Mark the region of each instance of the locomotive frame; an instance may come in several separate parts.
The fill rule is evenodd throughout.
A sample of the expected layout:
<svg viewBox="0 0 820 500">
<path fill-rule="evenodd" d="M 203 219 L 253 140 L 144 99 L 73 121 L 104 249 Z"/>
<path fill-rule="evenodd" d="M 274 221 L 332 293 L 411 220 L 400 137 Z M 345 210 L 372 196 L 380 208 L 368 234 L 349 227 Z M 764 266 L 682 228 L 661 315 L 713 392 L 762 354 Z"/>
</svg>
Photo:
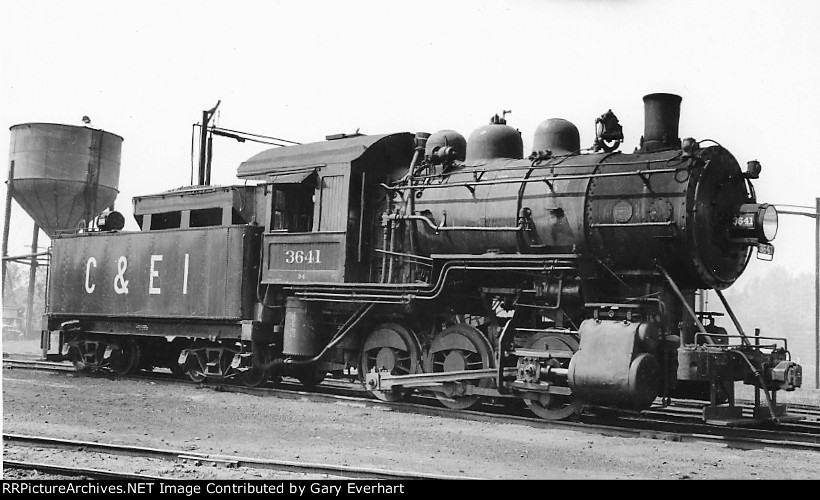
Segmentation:
<svg viewBox="0 0 820 500">
<path fill-rule="evenodd" d="M 196 186 L 133 199 L 140 232 L 88 232 L 55 239 L 44 340 L 81 369 L 105 367 L 121 374 L 162 365 L 197 380 L 237 378 L 252 386 L 288 375 L 311 387 L 327 376 L 354 372 L 375 397 L 393 402 L 416 390 L 430 391 L 448 408 L 469 409 L 485 399 L 523 399 L 535 414 L 547 419 L 570 419 L 588 405 L 643 409 L 659 398 L 685 397 L 706 400 L 704 420 L 732 425 L 745 421 L 734 401 L 734 382 L 743 381 L 765 395 L 766 404 L 755 408 L 754 419 L 775 422 L 790 418 L 775 393 L 801 386 L 802 368 L 791 360 L 785 338 L 748 337 L 720 291 L 742 274 L 755 248 L 769 256 L 776 226 L 775 208 L 757 202 L 752 183 L 760 168 L 744 172 L 725 148 L 677 138 L 680 97 L 667 94 L 646 95 L 646 130 L 639 149 L 630 154 L 617 152 L 623 132 L 611 110 L 598 120 L 595 150 L 581 152 L 576 127 L 565 120 L 546 121 L 536 135 L 534 154 L 523 159 L 520 134 L 497 116 L 466 141 L 453 131 L 342 136 L 322 142 L 267 150 L 239 165 L 238 177 L 255 185 L 218 187 Z M 738 332 L 735 336 L 714 325 L 715 312 L 695 311 L 696 291 L 715 288 Z"/>
</svg>

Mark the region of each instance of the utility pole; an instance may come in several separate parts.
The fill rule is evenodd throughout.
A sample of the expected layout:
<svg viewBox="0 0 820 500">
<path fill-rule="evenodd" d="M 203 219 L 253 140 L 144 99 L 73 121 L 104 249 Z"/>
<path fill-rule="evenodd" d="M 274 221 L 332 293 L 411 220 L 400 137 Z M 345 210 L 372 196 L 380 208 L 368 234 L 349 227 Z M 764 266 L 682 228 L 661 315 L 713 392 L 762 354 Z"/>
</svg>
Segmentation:
<svg viewBox="0 0 820 500">
<path fill-rule="evenodd" d="M 210 184 L 210 158 L 211 152 L 208 146 L 208 124 L 222 101 L 220 99 L 213 108 L 202 112 L 202 121 L 200 133 L 200 147 L 199 168 L 198 185 L 204 185 Z"/>
<path fill-rule="evenodd" d="M 820 389 L 820 197 L 817 197 L 813 213 L 808 211 L 813 207 L 790 205 L 784 205 L 782 206 L 798 208 L 805 211 L 778 210 L 778 214 L 799 215 L 810 217 L 815 219 L 815 389 Z"/>
</svg>

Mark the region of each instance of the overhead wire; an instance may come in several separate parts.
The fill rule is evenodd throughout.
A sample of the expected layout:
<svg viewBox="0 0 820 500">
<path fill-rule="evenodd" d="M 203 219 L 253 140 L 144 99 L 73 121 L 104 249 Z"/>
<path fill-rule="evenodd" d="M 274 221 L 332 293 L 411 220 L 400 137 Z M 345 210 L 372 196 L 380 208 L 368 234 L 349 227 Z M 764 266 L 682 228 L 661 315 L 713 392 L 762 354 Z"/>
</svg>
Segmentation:
<svg viewBox="0 0 820 500">
<path fill-rule="evenodd" d="M 772 205 L 788 207 L 795 208 L 800 208 L 815 211 L 817 207 L 811 206 L 794 205 L 788 204 L 772 203 Z"/>
<path fill-rule="evenodd" d="M 295 145 L 300 145 L 301 143 L 284 139 L 268 136 L 235 130 L 222 127 L 215 127 L 216 129 L 228 132 L 240 134 L 248 136 L 264 138 L 265 139 L 274 140 L 289 143 Z"/>
<path fill-rule="evenodd" d="M 301 145 L 302 143 L 285 139 L 269 136 L 220 127 L 216 125 L 203 129 L 202 124 L 192 123 L 191 140 L 191 149 L 190 153 L 191 171 L 190 181 L 193 186 L 195 166 L 194 160 L 195 146 L 195 129 L 200 128 L 200 134 L 209 133 L 231 138 L 235 139 L 241 142 L 248 141 L 281 147 L 285 147 L 288 145 Z M 221 116 L 221 111 L 218 109 L 214 118 L 214 123 L 219 123 Z M 271 141 L 280 141 L 278 142 L 269 142 Z M 267 141 L 261 139 L 268 139 Z"/>
</svg>

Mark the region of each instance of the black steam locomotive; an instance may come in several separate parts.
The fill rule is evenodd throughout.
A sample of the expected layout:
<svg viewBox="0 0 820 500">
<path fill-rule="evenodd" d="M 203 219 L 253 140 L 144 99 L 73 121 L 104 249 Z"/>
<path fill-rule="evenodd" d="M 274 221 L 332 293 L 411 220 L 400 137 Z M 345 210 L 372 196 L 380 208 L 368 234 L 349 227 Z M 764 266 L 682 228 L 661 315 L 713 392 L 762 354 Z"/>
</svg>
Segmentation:
<svg viewBox="0 0 820 500">
<path fill-rule="evenodd" d="M 785 417 L 785 406 L 776 402 L 776 392 L 801 386 L 801 367 L 792 361 L 783 339 L 747 335 L 720 291 L 740 277 L 753 253 L 770 260 L 778 221 L 774 206 L 758 203 L 751 181 L 760 174 L 760 163 L 749 161 L 745 173 L 730 152 L 714 142 L 677 138 L 681 97 L 667 93 L 645 96 L 645 132 L 634 154 L 618 152 L 624 134 L 612 110 L 597 118 L 595 146 L 581 150 L 578 129 L 565 119 L 546 119 L 535 132 L 532 154 L 524 158 L 521 134 L 498 115 L 466 139 L 450 129 L 431 134 L 339 135 L 322 142 L 266 150 L 239 165 L 238 176 L 246 184 L 222 187 L 198 185 L 133 199 L 139 232 L 89 231 L 54 239 L 44 340 L 81 370 L 104 367 L 120 374 L 162 366 L 195 379 L 236 379 L 254 387 L 287 375 L 311 387 L 330 375 L 356 374 L 378 399 L 397 401 L 415 390 L 431 391 L 447 407 L 465 409 L 485 399 L 522 399 L 540 417 L 559 420 L 577 414 L 585 405 L 645 409 L 658 398 L 695 398 L 709 401 L 703 418 L 731 422 L 742 416 L 734 403 L 734 383 L 740 380 L 766 395 L 754 418 L 776 421 Z M 699 292 L 713 289 L 725 305 L 737 334 L 715 325 L 716 314 L 696 306 Z"/>
</svg>

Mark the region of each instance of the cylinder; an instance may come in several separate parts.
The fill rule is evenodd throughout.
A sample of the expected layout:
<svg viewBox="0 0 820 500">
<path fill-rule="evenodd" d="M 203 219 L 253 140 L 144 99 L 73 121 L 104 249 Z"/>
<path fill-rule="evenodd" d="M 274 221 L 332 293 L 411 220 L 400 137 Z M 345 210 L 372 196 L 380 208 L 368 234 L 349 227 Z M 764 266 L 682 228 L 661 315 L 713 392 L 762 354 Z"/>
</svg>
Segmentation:
<svg viewBox="0 0 820 500">
<path fill-rule="evenodd" d="M 300 356 L 311 357 L 319 353 L 323 346 L 320 329 L 320 323 L 321 309 L 318 303 L 290 297 L 286 303 L 285 324 L 283 346 L 283 354 L 290 356 Z"/>
<path fill-rule="evenodd" d="M 681 144 L 678 130 L 679 126 L 681 97 L 675 94 L 659 93 L 644 95 L 645 119 L 645 128 L 642 145 L 642 150 L 648 152 L 671 148 L 679 148 Z"/>
<path fill-rule="evenodd" d="M 568 367 L 568 382 L 575 396 L 581 400 L 611 405 L 622 408 L 643 409 L 649 407 L 658 394 L 658 382 L 660 378 L 660 367 L 655 355 L 640 351 L 639 333 L 648 327 L 643 324 L 615 321 L 584 320 L 579 330 L 581 340 L 579 351 L 574 354 Z"/>
</svg>

